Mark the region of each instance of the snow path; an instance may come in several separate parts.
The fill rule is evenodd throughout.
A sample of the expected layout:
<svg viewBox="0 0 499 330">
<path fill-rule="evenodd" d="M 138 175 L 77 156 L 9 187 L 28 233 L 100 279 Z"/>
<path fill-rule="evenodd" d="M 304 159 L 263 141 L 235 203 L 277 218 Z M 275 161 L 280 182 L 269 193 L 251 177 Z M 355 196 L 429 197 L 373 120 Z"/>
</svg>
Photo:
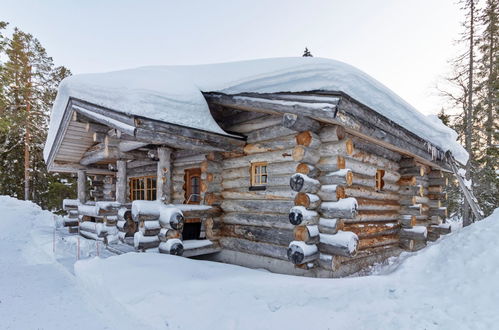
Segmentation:
<svg viewBox="0 0 499 330">
<path fill-rule="evenodd" d="M 130 253 L 105 259 L 95 258 L 77 262 L 74 267 L 77 280 L 52 256 L 52 219 L 50 213 L 39 210 L 36 206 L 7 197 L 0 197 L 0 312 L 0 329 L 146 329 L 137 321 L 156 329 L 370 329 L 495 329 L 499 323 L 499 247 L 496 243 L 499 232 L 499 208 L 491 217 L 464 229 L 415 254 L 405 254 L 376 275 L 339 279 L 314 279 L 280 275 L 236 266 L 151 253 Z M 86 292 L 92 293 L 92 299 Z"/>
<path fill-rule="evenodd" d="M 6 196 L 0 196 L 0 329 L 20 329 L 24 330 L 49 329 L 132 329 L 133 325 L 142 326 L 136 321 L 125 317 L 119 319 L 104 310 L 95 307 L 94 303 L 83 290 L 75 277 L 56 261 L 52 253 L 53 221 L 52 213 L 42 210 L 34 204 L 20 201 Z"/>
</svg>

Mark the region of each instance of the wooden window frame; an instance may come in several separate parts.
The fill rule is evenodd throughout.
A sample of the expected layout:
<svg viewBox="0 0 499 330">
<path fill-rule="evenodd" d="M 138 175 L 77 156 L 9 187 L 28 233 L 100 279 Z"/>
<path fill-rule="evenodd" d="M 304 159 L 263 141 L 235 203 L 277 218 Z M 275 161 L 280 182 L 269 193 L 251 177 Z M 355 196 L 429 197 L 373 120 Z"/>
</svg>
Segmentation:
<svg viewBox="0 0 499 330">
<path fill-rule="evenodd" d="M 269 174 L 268 171 L 268 162 L 253 162 L 255 163 L 251 163 L 250 172 L 250 178 L 251 187 L 266 187 L 268 183 Z M 262 172 L 258 173 L 257 168 L 265 166 L 265 172 Z M 262 177 L 266 176 L 265 182 L 262 182 Z"/>
<path fill-rule="evenodd" d="M 157 177 L 153 175 L 143 176 L 133 177 L 129 178 L 129 184 L 130 194 L 129 192 L 130 201 L 139 200 L 155 200 L 157 196 L 156 197 L 157 190 L 156 183 Z M 134 188 L 134 182 L 139 183 L 142 179 L 144 183 L 144 188 Z M 139 199 L 141 192 L 143 192 L 144 199 Z"/>
<path fill-rule="evenodd" d="M 201 169 L 199 168 L 190 168 L 184 170 L 184 203 L 193 204 L 200 204 L 201 202 Z M 193 194 L 191 184 L 191 179 L 194 177 L 199 177 L 199 192 L 197 198 L 198 200 L 194 199 L 194 201 L 191 197 L 189 200 L 190 195 Z"/>
<path fill-rule="evenodd" d="M 375 185 L 376 191 L 382 191 L 384 186 L 384 182 L 383 178 L 385 173 L 385 171 L 381 169 L 379 169 L 376 171 L 375 178 Z"/>
</svg>

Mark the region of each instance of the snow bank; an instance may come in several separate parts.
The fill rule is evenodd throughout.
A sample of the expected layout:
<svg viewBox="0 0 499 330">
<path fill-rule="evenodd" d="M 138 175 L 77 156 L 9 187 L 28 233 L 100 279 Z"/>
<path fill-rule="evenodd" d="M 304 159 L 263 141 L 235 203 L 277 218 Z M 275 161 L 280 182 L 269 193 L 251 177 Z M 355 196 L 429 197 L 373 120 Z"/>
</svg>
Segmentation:
<svg viewBox="0 0 499 330">
<path fill-rule="evenodd" d="M 195 66 L 154 66 L 104 73 L 76 75 L 66 78 L 61 82 L 51 115 L 50 126 L 44 153 L 46 161 L 70 96 L 80 99 L 127 114 L 136 115 L 222 134 L 226 134 L 212 118 L 205 100 L 201 92 L 222 92 L 228 94 L 235 94 L 247 92 L 263 93 L 284 92 L 298 92 L 318 90 L 343 92 L 411 131 L 445 150 L 450 150 L 456 159 L 465 163 L 468 157 L 463 147 L 456 142 L 457 134 L 451 129 L 443 125 L 435 116 L 429 117 L 423 115 L 385 86 L 365 73 L 343 62 L 321 58 L 278 58 Z"/>
<path fill-rule="evenodd" d="M 166 322 L 170 328 L 190 329 L 383 329 L 493 329 L 499 322 L 499 285 L 497 281 L 499 274 L 499 246 L 495 244 L 499 229 L 499 210 L 491 217 L 444 238 L 415 254 L 406 254 L 400 259 L 405 261 L 394 271 L 386 267 L 381 275 L 339 279 L 314 279 L 280 275 L 229 265 L 165 255 L 145 254 L 127 254 L 116 257 L 78 262 L 75 267 L 77 276 L 99 296 L 108 296 L 120 303 L 128 312 L 139 316 L 151 326 L 162 329 Z M 120 269 L 120 276 L 116 277 L 116 269 Z M 130 282 L 134 282 L 134 289 L 130 290 Z"/>
</svg>

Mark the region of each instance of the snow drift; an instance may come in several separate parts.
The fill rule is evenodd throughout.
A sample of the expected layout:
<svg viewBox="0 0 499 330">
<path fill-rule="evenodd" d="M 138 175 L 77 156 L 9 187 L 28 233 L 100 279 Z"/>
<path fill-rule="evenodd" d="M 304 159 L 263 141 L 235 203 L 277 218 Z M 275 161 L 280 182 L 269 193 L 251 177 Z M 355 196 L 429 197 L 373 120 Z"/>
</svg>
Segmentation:
<svg viewBox="0 0 499 330">
<path fill-rule="evenodd" d="M 343 62 L 321 58 L 301 58 L 278 58 L 195 66 L 154 66 L 104 73 L 75 75 L 64 79 L 59 86 L 59 91 L 51 113 L 50 126 L 44 153 L 46 161 L 70 96 L 79 99 L 124 113 L 191 127 L 216 133 L 226 134 L 212 118 L 202 92 L 222 92 L 228 94 L 236 94 L 246 92 L 264 93 L 285 92 L 301 92 L 319 90 L 345 93 L 428 141 L 446 150 L 450 150 L 456 159 L 464 163 L 469 156 L 456 140 L 457 133 L 443 124 L 435 117 L 426 117 L 382 84 L 363 72 Z"/>
<path fill-rule="evenodd" d="M 235 266 L 164 255 L 132 253 L 106 259 L 96 259 L 78 262 L 75 266 L 77 276 L 97 297 L 104 296 L 113 298 L 129 312 L 139 316 L 152 327 L 188 329 L 439 329 L 492 329 L 499 321 L 499 285 L 497 281 L 499 274 L 499 246 L 495 244 L 499 231 L 499 209 L 494 215 L 443 239 L 416 254 L 405 254 L 376 275 L 355 278 L 333 279 L 306 278 L 274 274 Z"/>
</svg>

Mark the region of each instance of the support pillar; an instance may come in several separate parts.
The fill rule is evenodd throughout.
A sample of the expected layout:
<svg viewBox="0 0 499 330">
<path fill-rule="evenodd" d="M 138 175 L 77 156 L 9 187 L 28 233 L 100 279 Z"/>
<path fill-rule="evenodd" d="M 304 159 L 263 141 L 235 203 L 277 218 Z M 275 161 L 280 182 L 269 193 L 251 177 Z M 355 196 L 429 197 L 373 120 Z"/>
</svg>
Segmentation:
<svg viewBox="0 0 499 330">
<path fill-rule="evenodd" d="M 158 147 L 158 158 L 159 158 L 157 166 L 157 200 L 167 204 L 171 203 L 172 189 L 172 182 L 171 159 L 172 149 L 167 147 Z"/>
<path fill-rule="evenodd" d="M 78 170 L 77 175 L 78 173 L 77 186 L 77 193 L 78 199 L 81 204 L 85 204 L 87 200 L 87 180 L 86 171 L 82 170 Z"/>
<path fill-rule="evenodd" d="M 117 170 L 116 193 L 116 201 L 122 205 L 126 204 L 127 177 L 126 168 L 127 170 L 127 162 L 124 160 L 117 160 L 116 164 L 117 166 Z"/>
</svg>

